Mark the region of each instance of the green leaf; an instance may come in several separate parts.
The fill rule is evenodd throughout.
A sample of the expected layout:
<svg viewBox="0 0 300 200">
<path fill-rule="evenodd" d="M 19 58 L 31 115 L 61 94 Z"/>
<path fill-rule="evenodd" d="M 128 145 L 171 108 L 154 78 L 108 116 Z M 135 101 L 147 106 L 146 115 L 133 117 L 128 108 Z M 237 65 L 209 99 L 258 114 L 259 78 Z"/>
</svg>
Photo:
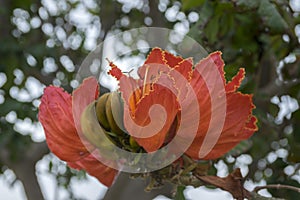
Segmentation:
<svg viewBox="0 0 300 200">
<path fill-rule="evenodd" d="M 53 163 L 54 162 L 50 161 L 49 160 L 48 167 L 49 172 L 51 172 L 53 168 Z"/>
<path fill-rule="evenodd" d="M 273 4 L 268 0 L 263 0 L 259 2 L 261 3 L 260 4 L 258 9 L 258 13 L 262 19 L 265 24 L 265 25 L 269 27 L 271 32 L 277 33 L 281 33 L 288 28 L 288 26 L 287 24 L 276 8 L 274 4 Z"/>
<path fill-rule="evenodd" d="M 195 25 L 192 26 L 188 35 L 193 38 L 199 38 L 199 36 L 202 32 L 203 27 L 205 26 L 209 19 L 213 16 L 214 10 L 212 3 L 213 2 L 207 1 L 206 1 L 203 6 L 202 6 L 200 11 L 198 12 L 199 16 L 199 18 Z"/>
<path fill-rule="evenodd" d="M 194 8 L 201 6 L 205 1 L 206 0 L 182 0 L 182 10 L 184 11 Z"/>
<path fill-rule="evenodd" d="M 221 2 L 223 3 L 216 4 L 215 13 L 218 15 L 223 15 L 228 13 L 226 12 L 230 12 L 234 11 L 234 7 L 232 3 L 230 2 Z"/>
<path fill-rule="evenodd" d="M 205 3 L 201 9 L 199 13 L 199 19 L 197 23 L 198 23 L 198 22 L 203 24 L 206 23 L 207 23 L 207 22 L 212 16 L 214 12 L 214 9 L 212 3 L 209 1 L 205 2 Z"/>
<path fill-rule="evenodd" d="M 204 31 L 206 35 L 206 36 L 208 39 L 209 43 L 213 43 L 217 41 L 217 37 L 219 29 L 219 18 L 221 17 L 217 16 L 215 16 L 208 22 L 207 26 Z"/>
<path fill-rule="evenodd" d="M 28 0 L 15 0 L 11 2 L 13 7 L 16 8 L 18 8 L 29 9 L 32 4 L 32 1 Z"/>
<path fill-rule="evenodd" d="M 180 186 L 177 186 L 177 189 L 176 194 L 174 200 L 186 200 L 184 195 L 184 191 L 186 187 L 182 185 L 178 185 Z"/>
<path fill-rule="evenodd" d="M 271 103 L 273 104 L 269 104 L 269 114 L 271 114 L 274 118 L 278 115 L 279 109 L 278 105 Z"/>
<path fill-rule="evenodd" d="M 227 15 L 221 18 L 220 20 L 220 24 L 222 24 L 222 26 L 220 26 L 220 34 L 221 36 L 225 36 L 226 34 L 230 34 L 229 33 L 234 27 L 234 16 L 230 14 L 227 14 Z"/>
<path fill-rule="evenodd" d="M 259 4 L 259 0 L 239 0 L 235 3 L 239 6 L 243 6 L 246 7 L 250 9 L 257 8 Z"/>
</svg>

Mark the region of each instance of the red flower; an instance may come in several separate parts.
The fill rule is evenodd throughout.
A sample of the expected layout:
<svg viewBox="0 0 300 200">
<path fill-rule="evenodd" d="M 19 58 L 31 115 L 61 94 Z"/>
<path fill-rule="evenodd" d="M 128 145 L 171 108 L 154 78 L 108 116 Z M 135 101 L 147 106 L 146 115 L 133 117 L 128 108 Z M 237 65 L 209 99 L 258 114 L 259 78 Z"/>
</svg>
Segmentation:
<svg viewBox="0 0 300 200">
<path fill-rule="evenodd" d="M 91 175 L 96 177 L 100 182 L 107 186 L 111 185 L 117 173 L 117 171 L 106 166 L 96 159 L 93 154 L 98 152 L 96 148 L 92 154 L 86 148 L 87 143 L 83 144 L 83 142 L 80 138 L 79 134 L 82 134 L 80 124 L 80 117 L 85 107 L 95 100 L 98 96 L 98 85 L 96 79 L 92 78 L 88 78 L 83 81 L 82 85 L 73 92 L 74 97 L 65 92 L 61 88 L 52 86 L 47 87 L 44 92 L 39 109 L 39 119 L 43 126 L 45 131 L 47 144 L 51 151 L 62 160 L 66 161 L 70 167 L 80 170 L 82 169 L 86 171 Z"/>
<path fill-rule="evenodd" d="M 169 142 L 179 130 L 179 127 L 185 127 L 188 131 L 190 127 L 196 127 L 196 133 L 194 135 L 186 130 L 185 136 L 192 139 L 191 144 L 185 153 L 195 159 L 215 159 L 226 153 L 242 140 L 249 138 L 257 129 L 256 123 L 257 119 L 252 114 L 253 104 L 251 95 L 243 94 L 236 91 L 239 87 L 244 77 L 245 72 L 242 68 L 231 82 L 226 83 L 223 70 L 224 64 L 220 52 L 214 52 L 193 67 L 192 58 L 184 59 L 162 50 L 158 48 L 154 48 L 147 58 L 143 66 L 138 69 L 139 79 L 135 79 L 129 76 L 125 76 L 117 66 L 110 62 L 111 70 L 108 72 L 118 80 L 124 101 L 124 124 L 126 129 L 143 148 L 148 152 L 156 151 L 165 144 Z M 190 116 L 186 115 L 182 116 L 185 112 L 190 113 Z"/>
</svg>

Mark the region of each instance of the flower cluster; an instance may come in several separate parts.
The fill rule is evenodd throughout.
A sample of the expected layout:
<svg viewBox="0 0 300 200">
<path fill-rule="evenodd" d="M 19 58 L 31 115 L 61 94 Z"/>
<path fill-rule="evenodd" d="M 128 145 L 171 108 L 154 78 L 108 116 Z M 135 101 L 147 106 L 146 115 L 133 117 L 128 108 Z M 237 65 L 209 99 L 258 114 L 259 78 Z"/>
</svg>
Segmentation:
<svg viewBox="0 0 300 200">
<path fill-rule="evenodd" d="M 245 69 L 240 69 L 230 82 L 225 81 L 224 64 L 220 52 L 214 52 L 193 66 L 192 58 L 185 59 L 158 48 L 154 48 L 138 71 L 139 78 L 135 79 L 123 73 L 117 66 L 110 62 L 111 69 L 109 73 L 119 81 L 120 90 L 124 102 L 122 110 L 124 126 L 130 137 L 130 142 L 135 142 L 146 152 L 153 152 L 168 144 L 176 135 L 180 134 L 192 141 L 183 153 L 196 160 L 202 159 L 209 160 L 218 158 L 230 150 L 242 140 L 248 139 L 257 129 L 256 123 L 257 119 L 251 114 L 254 108 L 251 95 L 241 93 L 237 91 L 244 77 Z M 111 185 L 118 170 L 109 168 L 97 160 L 94 156 L 99 150 L 80 138 L 84 136 L 80 122 L 81 115 L 86 107 L 98 99 L 99 86 L 95 78 L 91 77 L 84 80 L 81 86 L 74 91 L 72 96 L 58 87 L 50 86 L 45 89 L 41 102 L 39 114 L 39 119 L 44 128 L 48 145 L 51 151 L 62 160 L 66 161 L 69 166 L 76 169 L 83 169 L 107 186 Z"/>
<path fill-rule="evenodd" d="M 214 52 L 202 60 L 193 67 L 192 58 L 185 59 L 155 47 L 148 56 L 143 66 L 138 69 L 139 79 L 135 79 L 122 73 L 120 69 L 111 62 L 110 63 L 111 67 L 110 74 L 119 80 L 120 90 L 123 96 L 125 102 L 124 121 L 126 130 L 131 134 L 138 135 L 135 139 L 147 152 L 155 151 L 176 135 L 176 130 L 179 125 L 184 126 L 191 126 L 197 124 L 197 133 L 192 143 L 185 153 L 195 159 L 215 159 L 226 153 L 241 141 L 247 139 L 257 130 L 256 119 L 252 114 L 253 104 L 251 95 L 241 93 L 237 91 L 244 77 L 245 71 L 241 68 L 238 73 L 230 82 L 226 83 L 223 70 L 224 63 L 221 57 L 221 52 Z M 210 123 L 213 118 L 224 120 L 224 124 L 213 124 L 221 127 L 220 133 L 211 133 L 218 137 L 216 142 L 208 154 L 203 157 L 199 157 L 199 152 L 209 128 Z M 145 128 L 150 122 L 157 125 L 164 120 L 162 128 L 151 137 L 142 137 L 145 133 L 135 128 L 134 123 Z M 151 106 L 157 104 L 162 105 L 166 111 L 166 119 L 162 120 L 161 112 L 156 113 L 155 117 L 150 119 L 149 113 Z M 185 105 L 185 112 L 190 113 L 187 117 L 191 116 L 195 110 L 195 106 L 199 105 L 198 120 L 188 120 L 182 119 L 183 105 Z M 225 101 L 219 104 L 215 110 L 212 110 L 212 99 L 219 95 L 223 90 Z M 220 89 L 215 89 L 213 95 L 209 90 L 208 82 L 221 85 Z M 224 113 L 214 112 L 217 116 L 212 116 L 213 111 L 221 111 L 222 106 Z M 197 99 L 193 99 L 191 92 L 195 95 Z M 154 131 L 150 129 L 149 135 Z M 186 138 L 190 134 L 186 132 Z M 184 102 L 180 104 L 180 100 Z"/>
</svg>

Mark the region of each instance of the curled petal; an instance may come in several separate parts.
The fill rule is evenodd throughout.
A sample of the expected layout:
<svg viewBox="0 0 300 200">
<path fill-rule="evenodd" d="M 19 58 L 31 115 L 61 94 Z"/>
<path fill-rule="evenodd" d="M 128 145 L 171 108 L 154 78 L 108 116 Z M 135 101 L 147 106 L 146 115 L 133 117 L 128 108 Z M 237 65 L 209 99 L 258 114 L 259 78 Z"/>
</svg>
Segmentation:
<svg viewBox="0 0 300 200">
<path fill-rule="evenodd" d="M 90 143 L 84 140 L 84 136 L 82 132 L 81 125 L 81 117 L 83 112 L 88 105 L 96 99 L 98 98 L 99 94 L 99 86 L 96 79 L 93 77 L 89 77 L 91 78 L 84 79 L 83 83 L 75 90 L 74 89 L 72 100 L 72 108 L 74 121 L 77 132 L 81 137 L 82 141 L 87 148 L 90 150 L 94 148 Z"/>
<path fill-rule="evenodd" d="M 50 86 L 44 90 L 44 94 L 41 100 L 41 103 L 39 109 L 39 119 L 42 124 L 44 128 L 48 145 L 51 151 L 61 159 L 67 161 L 75 161 L 80 159 L 88 154 L 87 150 L 82 143 L 77 133 L 74 123 L 72 111 L 72 96 L 65 92 L 61 88 Z"/>
<path fill-rule="evenodd" d="M 52 86 L 47 87 L 42 98 L 39 113 L 39 119 L 44 128 L 46 136 L 46 140 L 51 151 L 62 160 L 67 161 L 68 165 L 73 168 L 86 170 L 91 175 L 96 177 L 102 183 L 107 186 L 111 185 L 117 173 L 117 171 L 104 165 L 95 158 L 86 148 L 87 143 L 84 145 L 82 140 L 80 139 L 79 134 L 81 134 L 80 119 L 82 113 L 86 106 L 96 99 L 98 96 L 98 85 L 96 79 L 92 78 L 88 78 L 83 81 L 82 85 L 73 92 L 73 97 L 69 94 L 65 92 L 60 88 Z M 74 118 L 76 119 L 74 123 Z"/>
<path fill-rule="evenodd" d="M 199 68 L 204 67 L 211 66 L 211 62 L 215 62 L 214 63 L 213 67 L 217 67 L 217 68 L 219 72 L 225 86 L 226 81 L 224 75 L 224 67 L 225 65 L 223 59 L 221 57 L 222 53 L 219 51 L 217 51 L 210 54 L 209 55 L 209 56 L 201 60 L 196 66 L 201 67 Z"/>
<path fill-rule="evenodd" d="M 124 76 L 120 81 L 119 83 L 120 87 L 120 91 L 122 92 L 122 96 L 124 100 L 124 101 L 129 107 L 131 112 L 135 112 L 137 103 L 139 102 L 142 97 L 142 91 L 139 85 L 140 85 L 138 81 L 130 77 Z"/>
<path fill-rule="evenodd" d="M 176 96 L 172 92 L 165 88 L 159 85 L 155 85 L 153 91 L 146 96 L 138 103 L 137 108 L 133 116 L 125 111 L 124 120 L 124 124 L 126 129 L 134 138 L 138 143 L 141 146 L 148 152 L 152 152 L 160 148 L 164 142 L 166 138 L 168 132 L 176 116 L 178 109 L 178 105 L 176 102 Z M 165 110 L 153 109 L 152 108 L 153 105 L 160 106 Z"/>
<path fill-rule="evenodd" d="M 94 154 L 90 154 L 90 155 L 78 161 L 74 162 L 68 162 L 68 165 L 73 168 L 79 170 L 84 170 L 89 174 L 92 176 L 96 177 L 101 183 L 108 187 L 110 187 L 112 184 L 118 172 L 114 169 L 110 168 L 103 164 L 92 155 Z"/>
</svg>

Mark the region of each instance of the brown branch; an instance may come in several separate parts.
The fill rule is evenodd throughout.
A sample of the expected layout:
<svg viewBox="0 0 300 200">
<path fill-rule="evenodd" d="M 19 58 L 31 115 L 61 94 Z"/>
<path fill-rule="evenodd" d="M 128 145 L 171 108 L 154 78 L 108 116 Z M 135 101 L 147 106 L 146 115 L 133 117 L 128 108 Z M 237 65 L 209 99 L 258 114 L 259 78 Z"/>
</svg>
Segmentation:
<svg viewBox="0 0 300 200">
<path fill-rule="evenodd" d="M 245 198 L 246 198 L 250 199 L 252 195 L 251 194 L 248 190 L 244 189 L 243 184 L 243 178 L 242 176 L 239 168 L 237 168 L 237 169 L 226 177 L 225 178 L 221 178 L 216 176 L 202 176 L 198 174 L 193 173 L 198 179 L 207 184 L 215 186 L 224 190 L 227 191 L 232 194 L 232 196 L 238 200 L 242 200 Z"/>
<path fill-rule="evenodd" d="M 128 173 L 121 172 L 113 186 L 109 188 L 107 192 L 103 198 L 103 200 L 113 200 L 117 199 L 122 200 L 132 199 L 137 199 L 150 200 L 158 196 L 159 195 L 163 195 L 167 197 L 171 198 L 171 194 L 173 189 L 173 185 L 169 183 L 166 183 L 165 185 L 158 189 L 152 190 L 149 192 L 145 192 L 145 188 L 147 185 L 145 180 L 137 178 L 138 179 L 131 179 Z M 134 198 L 133 197 L 134 194 Z"/>
<path fill-rule="evenodd" d="M 25 162 L 18 164 L 12 166 L 14 167 L 10 167 L 14 172 L 19 180 L 22 182 L 27 199 L 44 199 L 41 189 L 36 176 L 35 167 L 35 163 L 25 161 Z"/>
<path fill-rule="evenodd" d="M 288 185 L 276 184 L 269 184 L 271 185 L 260 186 L 254 187 L 256 188 L 252 191 L 257 193 L 259 190 L 266 189 L 287 189 L 295 191 L 299 193 L 300 193 L 300 188 L 299 188 L 292 186 Z"/>
<path fill-rule="evenodd" d="M 259 186 L 257 187 L 251 192 L 245 189 L 243 185 L 244 179 L 242 176 L 239 168 L 236 169 L 230 174 L 226 177 L 225 178 L 221 178 L 216 176 L 204 176 L 193 171 L 193 175 L 204 183 L 208 185 L 212 185 L 219 188 L 224 190 L 230 193 L 235 199 L 240 200 L 246 199 L 259 200 L 282 200 L 282 199 L 274 197 L 264 197 L 258 194 L 257 192 L 262 189 L 274 188 L 277 189 L 288 189 L 300 192 L 300 188 L 297 188 L 293 186 L 283 185 L 278 184 L 274 185 Z"/>
<path fill-rule="evenodd" d="M 120 18 L 121 9 L 121 5 L 117 1 L 105 0 L 101 0 L 100 5 L 100 12 L 99 14 L 101 22 L 101 30 L 103 35 L 101 35 L 101 38 L 105 38 L 106 34 L 111 30 L 114 25 L 116 21 L 116 20 Z"/>
<path fill-rule="evenodd" d="M 300 83 L 300 80 L 292 80 L 294 81 L 289 81 L 283 82 L 279 85 L 275 84 L 277 83 L 272 82 L 265 86 L 266 87 L 261 88 L 259 93 L 268 97 L 268 98 L 264 98 L 269 100 L 269 98 L 274 96 L 276 95 L 280 95 L 279 96 L 287 93 L 287 90 L 296 85 Z"/>
<path fill-rule="evenodd" d="M 149 16 L 152 20 L 152 25 L 150 26 L 157 27 L 166 27 L 166 23 L 167 24 L 163 13 L 160 12 L 158 8 L 159 0 L 150 0 L 148 1 L 150 9 Z"/>
<path fill-rule="evenodd" d="M 12 160 L 11 157 L 12 152 L 8 149 L 4 147 L 0 149 L 0 161 L 9 168 L 14 171 L 18 179 L 22 182 L 26 195 L 28 199 L 43 199 L 43 195 L 36 176 L 35 169 L 36 163 L 46 154 L 50 152 L 45 141 L 41 143 L 32 143 L 29 148 L 27 148 L 25 152 L 22 152 L 22 156 L 16 160 Z"/>
</svg>

